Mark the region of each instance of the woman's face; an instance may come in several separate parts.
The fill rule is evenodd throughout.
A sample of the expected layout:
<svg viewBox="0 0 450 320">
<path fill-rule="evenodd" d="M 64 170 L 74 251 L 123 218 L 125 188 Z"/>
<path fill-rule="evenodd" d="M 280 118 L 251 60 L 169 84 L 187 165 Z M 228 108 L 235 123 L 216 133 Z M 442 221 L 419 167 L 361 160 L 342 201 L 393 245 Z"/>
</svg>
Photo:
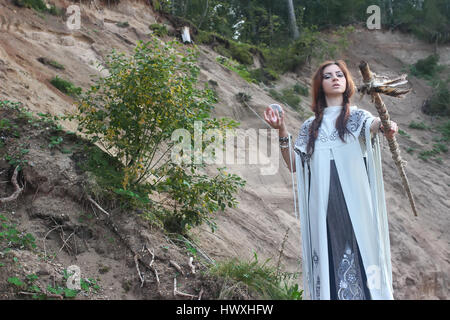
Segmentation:
<svg viewBox="0 0 450 320">
<path fill-rule="evenodd" d="M 338 65 L 332 64 L 324 68 L 322 76 L 323 76 L 322 84 L 323 90 L 326 96 L 332 96 L 342 94 L 346 89 L 346 84 L 347 82 L 344 74 Z"/>
</svg>

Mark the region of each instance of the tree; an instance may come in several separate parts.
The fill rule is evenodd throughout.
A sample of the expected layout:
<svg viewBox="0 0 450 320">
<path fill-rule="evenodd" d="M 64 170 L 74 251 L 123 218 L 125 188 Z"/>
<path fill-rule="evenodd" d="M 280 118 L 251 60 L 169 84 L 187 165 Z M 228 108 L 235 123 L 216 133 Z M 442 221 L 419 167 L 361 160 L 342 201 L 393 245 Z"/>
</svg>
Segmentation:
<svg viewBox="0 0 450 320">
<path fill-rule="evenodd" d="M 162 43 L 156 38 L 146 43 L 140 42 L 136 48 L 134 55 L 130 57 L 114 52 L 106 59 L 106 66 L 110 75 L 99 79 L 83 96 L 78 105 L 78 111 L 75 117 L 79 123 L 79 130 L 87 135 L 93 142 L 97 142 L 114 158 L 124 165 L 116 169 L 122 173 L 121 185 L 111 186 L 112 191 L 120 195 L 128 196 L 150 205 L 152 214 L 159 216 L 172 231 L 183 232 L 191 226 L 206 222 L 214 227 L 210 215 L 220 209 L 237 204 L 233 194 L 245 183 L 239 176 L 225 173 L 221 167 L 217 176 L 212 178 L 198 173 L 198 170 L 206 166 L 206 162 L 175 161 L 172 149 L 181 141 L 173 140 L 174 130 L 182 129 L 190 133 L 188 144 L 191 152 L 182 155 L 192 159 L 197 148 L 194 137 L 195 124 L 201 122 L 204 130 L 211 129 L 225 135 L 225 130 L 236 128 L 238 123 L 229 118 L 211 119 L 210 115 L 215 99 L 212 90 L 198 88 L 197 80 L 199 69 L 196 64 L 196 54 L 188 48 L 186 56 L 179 53 L 181 45 L 176 42 Z M 172 200 L 172 209 L 168 209 L 166 205 L 149 199 L 148 194 L 163 194 Z M 201 152 L 213 142 L 201 140 Z"/>
<path fill-rule="evenodd" d="M 296 21 L 295 13 L 294 9 L 293 0 L 287 0 L 288 9 L 289 15 L 288 13 L 289 23 L 290 27 L 292 36 L 294 40 L 298 39 L 300 35 Z"/>
</svg>

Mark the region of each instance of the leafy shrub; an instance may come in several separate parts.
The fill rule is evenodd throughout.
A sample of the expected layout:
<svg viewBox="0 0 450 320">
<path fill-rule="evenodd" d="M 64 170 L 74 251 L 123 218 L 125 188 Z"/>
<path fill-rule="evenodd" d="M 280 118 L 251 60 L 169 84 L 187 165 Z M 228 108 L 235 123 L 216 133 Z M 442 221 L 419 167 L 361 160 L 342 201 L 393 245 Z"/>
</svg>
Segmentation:
<svg viewBox="0 0 450 320">
<path fill-rule="evenodd" d="M 437 127 L 437 129 L 442 135 L 442 139 L 441 137 L 440 141 L 449 142 L 450 140 L 450 120 L 447 120 L 445 123 Z"/>
<path fill-rule="evenodd" d="M 297 110 L 298 110 L 301 99 L 300 97 L 293 89 L 289 88 L 284 88 L 281 93 L 277 91 L 274 89 L 270 89 L 269 91 L 269 95 L 276 100 L 280 102 L 288 104 L 288 105 Z"/>
<path fill-rule="evenodd" d="M 339 27 L 333 34 L 335 40 L 327 41 L 324 39 L 322 34 L 318 31 L 316 26 L 303 28 L 300 38 L 285 47 L 275 48 L 268 48 L 262 49 L 266 66 L 274 70 L 279 70 L 279 73 L 284 73 L 290 71 L 295 72 L 297 68 L 302 67 L 305 63 L 310 62 L 313 57 L 321 60 L 328 59 L 332 59 L 337 55 L 338 51 L 348 48 L 349 44 L 348 37 L 349 34 L 354 31 L 354 27 Z"/>
<path fill-rule="evenodd" d="M 299 83 L 298 83 L 293 86 L 293 91 L 303 96 L 308 96 L 309 92 L 308 88 L 307 88 L 303 86 Z"/>
<path fill-rule="evenodd" d="M 250 71 L 250 74 L 252 78 L 259 82 L 262 82 L 268 85 L 275 81 L 279 79 L 279 75 L 274 71 L 269 68 L 263 68 L 265 67 L 256 69 Z"/>
<path fill-rule="evenodd" d="M 431 96 L 425 103 L 422 108 L 422 110 L 425 114 L 432 115 L 446 116 L 450 116 L 450 97 L 449 80 L 445 81 L 440 80 L 438 81 L 434 81 L 435 85 L 434 84 L 433 92 Z"/>
<path fill-rule="evenodd" d="M 155 23 L 156 24 L 151 24 L 149 27 L 149 29 L 153 31 L 157 36 L 162 37 L 168 34 L 168 30 L 166 26 L 161 24 Z"/>
<path fill-rule="evenodd" d="M 419 158 L 425 161 L 426 161 L 431 157 L 435 156 L 441 153 L 447 153 L 448 151 L 448 147 L 445 145 L 441 143 L 437 143 L 433 145 L 433 149 L 420 152 L 419 154 Z"/>
<path fill-rule="evenodd" d="M 234 129 L 238 124 L 229 118 L 209 119 L 214 96 L 211 90 L 197 88 L 197 78 L 200 70 L 196 65 L 196 54 L 188 47 L 186 56 L 176 52 L 182 46 L 176 42 L 161 43 L 155 38 L 146 43 L 140 41 L 133 56 L 127 57 L 114 51 L 106 58 L 106 65 L 110 73 L 107 77 L 98 79 L 95 84 L 84 94 L 78 105 L 78 112 L 71 117 L 79 121 L 79 130 L 84 133 L 94 142 L 98 142 L 118 164 L 115 169 L 120 172 L 115 181 L 120 178 L 120 183 L 109 186 L 109 190 L 121 196 L 130 197 L 147 210 L 143 213 L 160 219 L 169 230 L 183 233 L 192 226 L 205 222 L 209 224 L 213 230 L 212 214 L 229 206 L 236 206 L 234 194 L 245 182 L 236 175 L 226 173 L 220 167 L 218 175 L 212 178 L 199 174 L 198 170 L 206 165 L 206 162 L 187 161 L 179 163 L 168 153 L 182 141 L 171 138 L 176 129 L 183 129 L 190 133 L 194 132 L 195 122 L 201 122 L 204 130 L 216 130 L 224 135 L 226 129 Z M 168 201 L 163 202 L 152 200 L 151 194 L 164 196 Z M 181 152 L 176 155 L 192 161 L 195 153 L 185 154 Z M 193 139 L 187 143 L 191 151 L 196 150 Z M 202 150 L 209 145 L 210 141 L 202 141 Z"/>
<path fill-rule="evenodd" d="M 126 21 L 124 22 L 117 22 L 116 25 L 121 28 L 125 28 L 129 27 L 129 23 Z"/>
<path fill-rule="evenodd" d="M 49 9 L 43 0 L 13 0 L 14 4 L 19 7 L 23 7 L 33 9 L 39 12 L 47 12 L 53 15 L 58 16 L 62 16 L 63 14 L 63 10 L 59 8 L 54 5 L 53 4 L 49 6 Z"/>
<path fill-rule="evenodd" d="M 75 97 L 81 94 L 82 90 L 80 87 L 76 87 L 74 84 L 69 81 L 62 79 L 57 76 L 54 77 L 54 78 L 50 80 L 50 83 L 59 90 L 64 93 L 73 97 Z"/>
<path fill-rule="evenodd" d="M 30 9 L 34 9 L 40 11 L 44 11 L 48 9 L 43 1 L 44 0 L 14 0 L 13 2 L 16 6 L 30 8 Z"/>
<path fill-rule="evenodd" d="M 431 79 L 441 68 L 438 64 L 439 59 L 439 55 L 435 54 L 433 54 L 424 59 L 420 59 L 414 64 L 410 67 L 410 72 L 415 76 L 427 79 Z"/>
<path fill-rule="evenodd" d="M 302 293 L 297 284 L 292 284 L 288 278 L 296 275 L 288 275 L 280 273 L 275 267 L 268 265 L 269 259 L 262 263 L 258 261 L 258 256 L 254 252 L 253 260 L 249 261 L 234 259 L 216 264 L 210 269 L 210 273 L 227 279 L 230 279 L 238 283 L 244 283 L 252 293 L 257 295 L 257 298 L 264 299 L 274 299 L 279 300 L 283 299 L 298 300 L 302 300 Z"/>
<path fill-rule="evenodd" d="M 429 127 L 423 122 L 419 122 L 411 121 L 411 124 L 410 122 L 409 127 L 414 129 L 423 130 L 429 129 Z"/>
<path fill-rule="evenodd" d="M 8 220 L 5 216 L 0 214 L 0 243 L 10 248 L 12 247 L 17 248 L 24 249 L 22 248 L 32 249 L 36 248 L 35 239 L 33 235 L 29 233 L 25 233 L 18 230 L 16 224 L 12 224 L 8 222 Z"/>
<path fill-rule="evenodd" d="M 246 66 L 240 64 L 236 61 L 232 59 L 228 59 L 220 56 L 216 58 L 216 61 L 223 65 L 230 70 L 235 72 L 241 77 L 248 82 L 252 83 L 257 82 L 252 76 L 251 74 L 246 67 Z"/>
<path fill-rule="evenodd" d="M 57 69 L 63 70 L 66 68 L 63 65 L 51 59 L 50 59 L 43 57 L 39 57 L 37 60 L 43 64 L 51 66 Z"/>
</svg>

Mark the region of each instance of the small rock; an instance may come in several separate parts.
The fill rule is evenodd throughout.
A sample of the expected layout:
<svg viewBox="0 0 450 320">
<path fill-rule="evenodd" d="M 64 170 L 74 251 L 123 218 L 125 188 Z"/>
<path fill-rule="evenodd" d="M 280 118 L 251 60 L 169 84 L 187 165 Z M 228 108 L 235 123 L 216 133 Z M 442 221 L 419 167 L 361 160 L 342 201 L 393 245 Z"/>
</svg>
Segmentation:
<svg viewBox="0 0 450 320">
<path fill-rule="evenodd" d="M 42 264 L 39 266 L 39 270 L 37 271 L 37 275 L 41 276 L 46 275 L 50 275 L 50 271 L 47 265 L 46 264 Z"/>
<path fill-rule="evenodd" d="M 413 279 L 409 277 L 406 277 L 405 282 L 406 285 L 411 286 L 415 285 L 416 283 L 417 282 Z"/>
</svg>

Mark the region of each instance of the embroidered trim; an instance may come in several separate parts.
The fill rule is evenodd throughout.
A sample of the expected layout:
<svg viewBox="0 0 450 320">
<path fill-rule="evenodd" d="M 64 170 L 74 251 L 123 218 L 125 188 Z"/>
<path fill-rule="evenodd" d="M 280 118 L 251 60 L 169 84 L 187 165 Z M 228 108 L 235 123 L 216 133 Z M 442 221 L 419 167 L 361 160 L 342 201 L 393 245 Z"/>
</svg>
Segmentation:
<svg viewBox="0 0 450 320">
<path fill-rule="evenodd" d="M 354 259 L 355 255 L 351 250 L 348 244 L 346 246 L 345 252 L 339 266 L 338 271 L 339 286 L 338 293 L 338 300 L 360 300 L 364 299 L 363 290 L 361 287 L 362 280 L 359 279 Z"/>
<path fill-rule="evenodd" d="M 315 290 L 316 299 L 320 300 L 320 278 L 318 274 L 316 281 Z M 314 250 L 312 260 L 314 264 L 314 269 L 318 270 L 319 258 L 318 254 L 317 254 L 316 250 Z"/>
<path fill-rule="evenodd" d="M 368 114 L 368 111 L 361 109 L 359 109 L 352 112 L 351 113 L 346 126 L 349 131 L 353 133 L 357 131 L 361 124 L 362 119 Z M 303 147 L 307 145 L 309 138 L 309 130 L 312 123 L 314 119 L 314 116 L 305 121 L 301 127 L 295 145 L 297 147 Z M 335 128 L 329 136 L 327 136 L 322 128 L 319 128 L 318 139 L 320 142 L 325 143 L 328 141 L 335 141 L 339 137 L 338 130 Z"/>
</svg>

